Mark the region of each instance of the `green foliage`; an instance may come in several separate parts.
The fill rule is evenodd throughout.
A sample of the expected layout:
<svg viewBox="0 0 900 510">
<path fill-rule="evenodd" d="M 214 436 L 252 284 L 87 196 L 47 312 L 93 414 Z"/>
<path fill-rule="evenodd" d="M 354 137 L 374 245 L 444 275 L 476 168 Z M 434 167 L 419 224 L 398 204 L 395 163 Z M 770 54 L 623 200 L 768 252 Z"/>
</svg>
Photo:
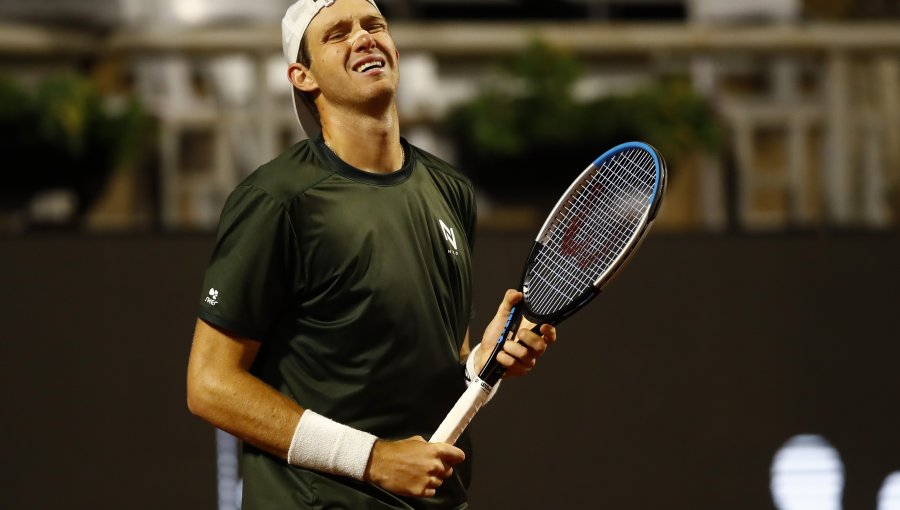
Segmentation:
<svg viewBox="0 0 900 510">
<path fill-rule="evenodd" d="M 31 147 L 35 145 L 34 141 L 39 129 L 39 110 L 36 98 L 14 83 L 8 80 L 0 79 L 0 143 L 5 154 L 26 147 Z"/>
<path fill-rule="evenodd" d="M 450 112 L 446 125 L 470 159 L 462 167 L 477 180 L 483 180 L 487 172 L 498 173 L 504 159 L 516 160 L 518 176 L 527 171 L 520 163 L 533 161 L 538 153 L 565 153 L 577 148 L 592 147 L 593 156 L 616 144 L 632 140 L 641 140 L 656 146 L 672 164 L 697 150 L 716 151 L 722 143 L 712 108 L 683 81 L 666 79 L 627 94 L 604 97 L 590 101 L 578 101 L 573 94 L 574 85 L 583 74 L 583 66 L 573 54 L 538 41 L 534 41 L 502 67 L 499 77 L 469 102 Z M 547 174 L 546 169 L 537 169 L 544 178 Z"/>
<path fill-rule="evenodd" d="M 132 162 L 148 137 L 150 124 L 140 105 L 135 100 L 109 101 L 86 79 L 73 76 L 51 78 L 29 88 L 7 78 L 0 78 L 0 143 L 7 160 L 18 163 L 4 165 L 4 180 L 10 184 L 4 195 L 7 201 L 17 199 L 24 200 L 37 190 L 53 187 L 70 187 L 81 195 L 83 208 L 99 191 L 112 168 Z"/>
<path fill-rule="evenodd" d="M 501 77 L 470 102 L 451 113 L 447 126 L 477 153 L 496 155 L 515 155 L 524 151 L 536 140 L 550 144 L 562 143 L 582 135 L 579 131 L 582 123 L 582 105 L 576 103 L 571 92 L 575 82 L 582 73 L 581 64 L 574 58 L 560 49 L 535 41 L 503 66 Z"/>
<path fill-rule="evenodd" d="M 655 146 L 672 162 L 678 161 L 698 150 L 714 152 L 721 148 L 722 141 L 719 127 L 708 103 L 693 93 L 686 82 L 666 79 L 628 95 L 607 97 L 585 105 L 584 111 L 590 119 L 586 128 L 595 130 L 601 139 L 613 139 L 624 136 L 645 141 Z"/>
</svg>

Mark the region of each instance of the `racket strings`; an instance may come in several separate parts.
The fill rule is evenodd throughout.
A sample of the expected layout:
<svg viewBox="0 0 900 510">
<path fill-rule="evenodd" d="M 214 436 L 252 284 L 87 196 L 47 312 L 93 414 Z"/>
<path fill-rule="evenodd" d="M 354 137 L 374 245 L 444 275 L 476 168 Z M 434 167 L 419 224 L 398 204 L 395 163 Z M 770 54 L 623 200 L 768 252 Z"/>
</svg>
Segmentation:
<svg viewBox="0 0 900 510">
<path fill-rule="evenodd" d="M 544 246 L 537 256 L 530 275 L 527 297 L 532 310 L 539 314 L 551 314 L 577 298 L 612 268 L 642 227 L 653 196 L 657 175 L 654 159 L 650 153 L 642 149 L 631 149 L 619 153 L 604 162 L 589 175 L 573 193 L 558 213 L 543 241 Z"/>
<path fill-rule="evenodd" d="M 594 281 L 625 247 L 643 216 L 652 188 L 652 180 L 655 174 L 654 167 L 646 168 L 653 160 L 645 151 L 632 151 L 605 163 L 608 168 L 601 167 L 581 188 L 581 192 L 570 201 L 570 207 L 563 213 L 563 222 L 568 221 L 571 229 L 573 219 L 586 223 L 575 230 L 575 241 L 569 240 L 570 249 L 565 251 L 573 252 L 572 245 L 580 249 L 583 263 L 587 254 L 595 254 L 599 251 L 605 256 L 607 264 L 593 265 L 595 272 L 589 275 Z M 551 240 L 566 242 L 565 234 L 572 232 L 558 227 Z M 641 168 L 651 171 L 642 173 L 646 183 L 641 190 Z M 635 153 L 644 157 L 636 160 Z"/>
<path fill-rule="evenodd" d="M 617 161 L 612 161 L 614 165 L 627 172 L 618 176 L 626 185 L 617 182 L 612 174 L 613 169 L 603 167 L 581 186 L 579 193 L 571 198 L 547 244 L 552 249 L 543 253 L 557 256 L 546 256 L 536 263 L 537 269 L 532 279 L 538 284 L 536 291 L 529 300 L 533 306 L 538 302 L 544 303 L 548 310 L 556 309 L 574 299 L 599 278 L 600 274 L 611 266 L 625 248 L 630 238 L 629 231 L 634 231 L 642 215 L 635 215 L 633 211 L 640 211 L 641 205 L 634 192 L 625 188 L 633 188 L 639 182 L 634 173 Z M 603 207 L 604 198 L 617 198 L 604 205 L 613 207 Z M 585 240 L 599 240 L 606 242 L 585 244 Z M 622 198 L 631 196 L 630 203 L 622 203 Z M 628 218 L 619 210 L 632 211 Z M 632 154 L 630 161 L 632 165 L 636 162 Z M 604 186 L 612 190 L 604 194 Z M 598 183 L 596 178 L 598 174 L 602 177 Z M 568 225 L 567 229 L 561 229 L 561 225 Z M 607 217 L 603 220 L 604 212 Z"/>
<path fill-rule="evenodd" d="M 652 157 L 644 151 L 634 150 L 606 162 L 606 165 L 614 168 L 601 167 L 581 189 L 580 193 L 570 202 L 572 206 L 564 212 L 563 221 L 573 218 L 586 218 L 591 221 L 577 231 L 579 241 L 588 240 L 589 244 L 586 248 L 581 243 L 577 243 L 580 248 L 596 254 L 598 247 L 606 256 L 606 262 L 612 263 L 633 235 L 647 209 L 651 196 L 655 174 Z M 593 281 L 607 268 L 608 264 L 594 265 L 595 272 L 591 276 Z M 564 229 L 558 228 L 553 239 L 560 240 Z M 621 159 L 625 159 L 626 166 Z"/>
</svg>

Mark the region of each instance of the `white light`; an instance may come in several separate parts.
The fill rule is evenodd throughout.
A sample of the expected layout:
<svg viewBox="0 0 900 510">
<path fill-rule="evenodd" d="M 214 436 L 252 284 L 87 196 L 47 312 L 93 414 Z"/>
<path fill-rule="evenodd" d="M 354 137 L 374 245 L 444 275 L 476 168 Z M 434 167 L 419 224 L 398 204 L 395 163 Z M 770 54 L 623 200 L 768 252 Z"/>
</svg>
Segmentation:
<svg viewBox="0 0 900 510">
<path fill-rule="evenodd" d="M 239 470 L 239 456 L 240 444 L 237 438 L 221 430 L 216 429 L 217 473 L 218 510 L 237 510 L 241 507 L 242 485 Z"/>
<path fill-rule="evenodd" d="M 172 8 L 177 20 L 190 24 L 195 24 L 203 21 L 209 16 L 210 8 L 209 3 L 203 0 L 180 0 L 176 2 L 172 2 Z"/>
<path fill-rule="evenodd" d="M 774 457 L 771 469 L 771 491 L 776 507 L 780 510 L 841 510 L 844 481 L 844 467 L 838 453 L 826 439 L 817 435 L 798 435 L 786 442 Z"/>
<path fill-rule="evenodd" d="M 891 474 L 886 478 L 879 492 L 878 499 L 878 510 L 900 510 L 900 471 Z"/>
</svg>

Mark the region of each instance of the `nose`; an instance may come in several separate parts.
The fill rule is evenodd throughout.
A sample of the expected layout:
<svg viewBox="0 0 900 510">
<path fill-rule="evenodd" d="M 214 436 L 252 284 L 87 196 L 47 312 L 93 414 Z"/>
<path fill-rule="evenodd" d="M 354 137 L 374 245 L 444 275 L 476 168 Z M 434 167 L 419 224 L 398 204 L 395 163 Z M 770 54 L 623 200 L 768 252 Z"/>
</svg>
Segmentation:
<svg viewBox="0 0 900 510">
<path fill-rule="evenodd" d="M 371 49 L 375 44 L 374 39 L 369 32 L 363 29 L 360 29 L 350 37 L 351 46 L 353 51 L 363 51 Z"/>
</svg>

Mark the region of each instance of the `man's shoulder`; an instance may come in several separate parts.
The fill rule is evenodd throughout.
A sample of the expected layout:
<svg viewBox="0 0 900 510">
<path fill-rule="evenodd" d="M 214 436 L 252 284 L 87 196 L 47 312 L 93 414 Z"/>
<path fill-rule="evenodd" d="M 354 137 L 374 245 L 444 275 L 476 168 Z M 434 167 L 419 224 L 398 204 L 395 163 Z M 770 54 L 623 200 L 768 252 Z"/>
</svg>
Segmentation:
<svg viewBox="0 0 900 510">
<path fill-rule="evenodd" d="M 415 151 L 417 160 L 423 164 L 426 169 L 435 176 L 457 184 L 471 190 L 473 186 L 470 179 L 461 172 L 453 165 L 435 155 L 416 146 L 410 145 L 413 151 Z"/>
<path fill-rule="evenodd" d="M 270 161 L 262 165 L 249 175 L 239 186 L 252 186 L 263 191 L 279 202 L 286 202 L 291 200 L 334 174 L 322 161 L 319 153 L 311 140 L 304 140 L 293 145 Z"/>
</svg>

